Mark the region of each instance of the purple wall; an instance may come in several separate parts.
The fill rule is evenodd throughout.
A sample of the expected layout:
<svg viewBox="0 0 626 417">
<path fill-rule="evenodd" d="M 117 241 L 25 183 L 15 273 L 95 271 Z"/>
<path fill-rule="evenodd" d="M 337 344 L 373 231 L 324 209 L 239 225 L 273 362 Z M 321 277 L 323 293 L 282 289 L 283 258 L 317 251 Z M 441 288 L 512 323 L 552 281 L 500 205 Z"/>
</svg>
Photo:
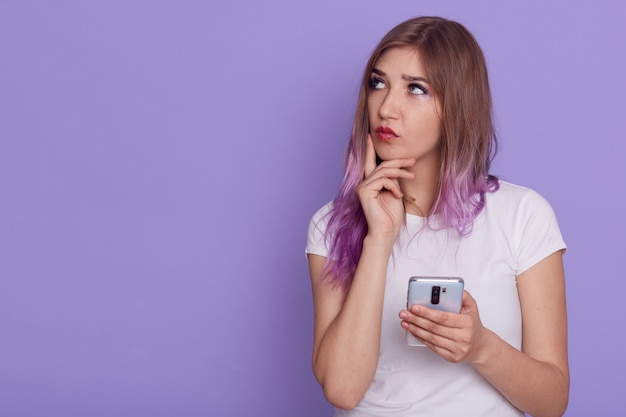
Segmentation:
<svg viewBox="0 0 626 417">
<path fill-rule="evenodd" d="M 461 20 L 476 36 L 486 52 L 491 72 L 498 126 L 503 145 L 493 173 L 508 180 L 535 188 L 553 204 L 568 245 L 567 267 L 572 387 L 568 416 L 617 415 L 626 378 L 623 350 L 625 274 L 618 261 L 624 254 L 624 162 L 626 75 L 624 8 L 619 2 L 594 2 L 372 1 L 259 2 L 153 1 L 60 2 L 0 0 L 0 415 L 5 416 L 322 416 L 331 414 L 311 373 L 312 313 L 308 273 L 303 252 L 307 223 L 314 210 L 332 197 L 338 184 L 360 75 L 369 52 L 381 36 L 397 22 L 416 15 L 435 14 Z"/>
</svg>

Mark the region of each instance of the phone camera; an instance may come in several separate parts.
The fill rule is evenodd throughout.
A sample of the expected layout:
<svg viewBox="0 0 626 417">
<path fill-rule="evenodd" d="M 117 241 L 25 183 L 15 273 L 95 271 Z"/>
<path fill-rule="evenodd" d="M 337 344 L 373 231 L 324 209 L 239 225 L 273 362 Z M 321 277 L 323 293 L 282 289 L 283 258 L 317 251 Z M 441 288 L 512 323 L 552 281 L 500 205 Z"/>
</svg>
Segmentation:
<svg viewBox="0 0 626 417">
<path fill-rule="evenodd" d="M 440 303 L 440 295 L 441 287 L 439 286 L 433 286 L 431 292 L 431 304 L 435 305 Z"/>
</svg>

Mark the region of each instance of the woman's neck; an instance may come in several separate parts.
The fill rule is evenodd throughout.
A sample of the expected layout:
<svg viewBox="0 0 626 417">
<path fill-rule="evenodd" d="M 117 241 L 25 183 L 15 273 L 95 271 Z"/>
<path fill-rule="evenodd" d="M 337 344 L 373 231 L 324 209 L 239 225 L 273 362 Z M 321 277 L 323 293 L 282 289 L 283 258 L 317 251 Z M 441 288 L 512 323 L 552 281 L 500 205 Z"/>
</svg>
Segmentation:
<svg viewBox="0 0 626 417">
<path fill-rule="evenodd" d="M 413 180 L 400 179 L 400 187 L 404 195 L 404 204 L 406 213 L 426 217 L 431 214 L 431 210 L 438 193 L 439 185 L 439 172 L 440 160 L 436 160 L 420 163 L 408 169 L 416 174 Z"/>
</svg>

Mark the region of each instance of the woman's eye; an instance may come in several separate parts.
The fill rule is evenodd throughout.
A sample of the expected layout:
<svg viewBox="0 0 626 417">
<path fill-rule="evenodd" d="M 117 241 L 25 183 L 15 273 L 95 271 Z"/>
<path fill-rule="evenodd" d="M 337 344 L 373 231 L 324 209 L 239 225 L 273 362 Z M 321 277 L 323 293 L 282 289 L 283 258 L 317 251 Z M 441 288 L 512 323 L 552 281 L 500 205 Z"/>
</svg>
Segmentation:
<svg viewBox="0 0 626 417">
<path fill-rule="evenodd" d="M 410 84 L 409 87 L 409 92 L 414 95 L 422 95 L 427 94 L 427 92 L 424 88 L 417 84 Z"/>
<path fill-rule="evenodd" d="M 372 78 L 370 81 L 370 87 L 374 89 L 381 89 L 385 87 L 384 81 L 378 78 Z"/>
</svg>

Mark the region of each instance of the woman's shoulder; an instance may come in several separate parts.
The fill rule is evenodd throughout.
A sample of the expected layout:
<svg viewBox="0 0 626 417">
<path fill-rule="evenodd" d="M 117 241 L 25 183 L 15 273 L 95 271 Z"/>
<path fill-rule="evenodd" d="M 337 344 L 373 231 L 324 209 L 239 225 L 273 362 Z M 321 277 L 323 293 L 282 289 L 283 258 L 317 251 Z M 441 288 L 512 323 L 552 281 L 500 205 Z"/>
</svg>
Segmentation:
<svg viewBox="0 0 626 417">
<path fill-rule="evenodd" d="M 500 196 L 506 195 L 507 197 L 516 196 L 514 195 L 521 196 L 530 193 L 537 193 L 533 189 L 520 185 L 516 184 L 503 180 L 499 179 L 498 182 L 499 186 L 498 190 L 494 195 L 500 194 Z"/>
<path fill-rule="evenodd" d="M 549 205 L 545 198 L 536 191 L 530 188 L 505 181 L 499 179 L 499 187 L 497 191 L 487 194 L 487 204 L 493 206 L 513 208 L 522 205 L 528 206 L 543 205 Z"/>
<path fill-rule="evenodd" d="M 499 181 L 500 188 L 489 196 L 486 201 L 486 220 L 496 226 L 504 240 L 511 248 L 516 264 L 516 273 L 520 274 L 539 261 L 552 253 L 566 248 L 553 208 L 546 199 L 533 189 L 503 181 Z"/>
<path fill-rule="evenodd" d="M 319 208 L 313 215 L 311 220 L 314 221 L 318 221 L 318 222 L 323 219 L 328 217 L 328 214 L 332 211 L 333 205 L 333 201 L 329 201 Z"/>
<path fill-rule="evenodd" d="M 333 201 L 330 201 L 319 208 L 313 215 L 310 221 L 309 225 L 309 229 L 317 229 L 324 233 L 327 227 L 329 219 L 330 219 L 333 207 Z"/>
<path fill-rule="evenodd" d="M 489 214 L 489 216 L 504 222 L 513 222 L 524 227 L 531 223 L 536 224 L 556 223 L 556 217 L 553 209 L 549 202 L 541 195 L 536 191 L 530 188 L 503 181 L 499 181 L 499 189 L 496 191 L 487 195 L 486 200 L 486 210 Z"/>
<path fill-rule="evenodd" d="M 328 255 L 329 248 L 327 246 L 326 231 L 331 212 L 332 212 L 333 203 L 332 201 L 327 203 L 317 210 L 309 222 L 307 242 L 306 253 L 324 256 Z"/>
</svg>

